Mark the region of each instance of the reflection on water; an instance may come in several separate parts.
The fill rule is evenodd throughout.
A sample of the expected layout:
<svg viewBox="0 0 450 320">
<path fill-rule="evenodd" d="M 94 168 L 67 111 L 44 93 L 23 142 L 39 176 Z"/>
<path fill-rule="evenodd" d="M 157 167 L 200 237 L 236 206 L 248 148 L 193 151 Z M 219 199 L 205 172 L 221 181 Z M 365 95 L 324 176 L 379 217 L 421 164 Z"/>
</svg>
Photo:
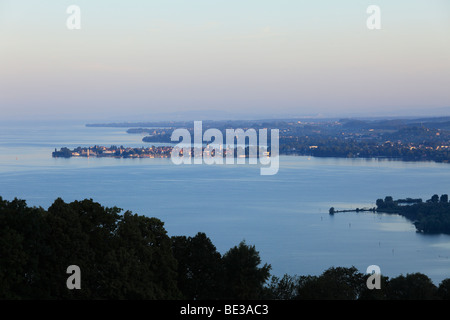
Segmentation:
<svg viewBox="0 0 450 320">
<path fill-rule="evenodd" d="M 387 222 L 385 223 L 379 223 L 378 225 L 379 229 L 383 231 L 402 232 L 412 232 L 416 230 L 413 224 L 412 223 L 408 223 L 402 222 L 403 223 L 395 222 L 391 223 Z"/>
</svg>

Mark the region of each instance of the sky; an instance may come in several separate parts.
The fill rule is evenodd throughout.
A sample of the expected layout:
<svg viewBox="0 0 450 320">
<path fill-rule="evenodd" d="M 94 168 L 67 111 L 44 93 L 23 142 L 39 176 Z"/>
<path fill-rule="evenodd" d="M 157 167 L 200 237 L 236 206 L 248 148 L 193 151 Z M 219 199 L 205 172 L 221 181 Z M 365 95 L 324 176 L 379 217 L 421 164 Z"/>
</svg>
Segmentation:
<svg viewBox="0 0 450 320">
<path fill-rule="evenodd" d="M 17 119 L 84 119 L 88 121 L 119 121 L 166 120 L 190 117 L 199 120 L 218 118 L 256 118 L 309 116 L 420 115 L 450 115 L 450 0 L 316 0 L 126 0 L 0 0 L 0 120 Z M 372 16 L 366 10 L 371 4 L 380 7 L 380 29 L 369 29 L 366 22 Z M 71 5 L 79 6 L 81 29 L 69 29 L 66 22 L 73 17 L 66 10 Z"/>
</svg>

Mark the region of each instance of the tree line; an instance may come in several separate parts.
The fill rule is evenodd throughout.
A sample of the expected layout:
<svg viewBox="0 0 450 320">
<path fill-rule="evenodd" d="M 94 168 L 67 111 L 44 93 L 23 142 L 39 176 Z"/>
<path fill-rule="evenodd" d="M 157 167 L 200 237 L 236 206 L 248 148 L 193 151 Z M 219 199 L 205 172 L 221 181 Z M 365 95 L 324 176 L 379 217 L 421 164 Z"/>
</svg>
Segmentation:
<svg viewBox="0 0 450 320">
<path fill-rule="evenodd" d="M 271 264 L 262 264 L 259 253 L 254 246 L 247 244 L 243 241 L 223 254 L 219 253 L 205 233 L 200 232 L 193 236 L 168 236 L 162 221 L 157 218 L 142 216 L 114 207 L 108 208 L 90 199 L 68 203 L 59 198 L 46 210 L 40 207 L 29 207 L 25 200 L 15 199 L 10 201 L 0 198 L 0 299 L 162 299 L 166 300 L 185 299 L 203 300 L 208 299 L 287 299 L 450 299 L 450 278 L 435 286 L 427 276 L 419 273 L 390 279 L 382 277 L 381 290 L 368 290 L 366 282 L 369 275 L 358 272 L 356 268 L 331 267 L 319 276 L 295 276 L 285 275 L 280 278 L 270 274 Z M 81 271 L 81 289 L 68 289 L 66 282 L 69 275 L 66 271 L 69 265 L 77 265 Z"/>
<path fill-rule="evenodd" d="M 212 298 L 249 299 L 261 296 L 266 281 L 269 277 L 270 264 L 261 265 L 261 260 L 255 247 L 242 242 L 223 255 L 219 254 L 209 238 L 203 232 L 193 237 L 177 236 L 169 237 L 161 220 L 127 212 L 122 213 L 118 207 L 106 208 L 90 199 L 68 203 L 59 198 L 47 209 L 28 206 L 24 200 L 15 199 L 11 201 L 3 200 L 0 196 L 0 299 L 208 299 Z M 65 272 L 70 265 L 77 265 L 81 271 L 81 290 L 69 290 L 65 284 L 69 275 Z"/>
<path fill-rule="evenodd" d="M 387 196 L 383 199 L 377 199 L 376 203 L 378 212 L 393 213 L 402 215 L 413 222 L 417 231 L 430 234 L 435 234 L 439 233 L 450 234 L 450 204 L 447 193 L 440 196 L 438 194 L 434 194 L 431 198 L 425 201 L 421 199 L 409 199 L 411 198 L 394 200 L 392 196 Z"/>
<path fill-rule="evenodd" d="M 318 157 L 333 157 L 356 158 L 384 158 L 401 160 L 406 161 L 423 161 L 446 162 L 450 162 L 450 148 L 441 148 L 435 143 L 427 141 L 424 144 L 420 143 L 409 143 L 397 141 L 391 142 L 381 142 L 373 139 L 363 140 L 353 138 L 329 137 L 317 137 L 313 136 L 299 137 L 280 137 L 280 154 L 303 155 Z"/>
</svg>

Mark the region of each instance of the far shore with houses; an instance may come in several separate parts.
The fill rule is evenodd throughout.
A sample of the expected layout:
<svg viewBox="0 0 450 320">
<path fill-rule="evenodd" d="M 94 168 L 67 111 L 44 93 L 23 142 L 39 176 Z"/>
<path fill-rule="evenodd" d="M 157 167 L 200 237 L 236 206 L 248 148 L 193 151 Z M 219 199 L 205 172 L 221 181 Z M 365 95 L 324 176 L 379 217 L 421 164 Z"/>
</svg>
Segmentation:
<svg viewBox="0 0 450 320">
<path fill-rule="evenodd" d="M 65 158 L 76 157 L 105 157 L 128 158 L 167 158 L 171 156 L 172 146 L 154 146 L 145 148 L 141 147 L 134 147 L 113 146 L 109 147 L 101 146 L 93 146 L 91 147 L 78 147 L 72 150 L 65 147 L 61 148 L 58 152 L 57 148 L 52 154 L 53 157 L 61 157 Z"/>
<path fill-rule="evenodd" d="M 58 158 L 59 157 L 65 158 L 78 157 L 102 157 L 125 158 L 170 158 L 174 147 L 170 146 L 153 146 L 145 148 L 143 147 L 133 147 L 113 146 L 109 147 L 101 146 L 94 146 L 90 147 L 78 147 L 72 150 L 66 147 L 61 148 L 59 151 L 55 148 L 55 152 L 52 152 L 52 157 Z M 223 148 L 221 145 L 219 149 L 223 156 L 225 156 L 230 153 L 235 157 L 242 157 L 246 158 L 250 156 L 248 147 L 244 148 L 240 147 L 230 148 Z M 216 152 L 215 148 L 210 148 L 210 146 L 203 146 L 201 152 L 202 155 L 211 156 L 215 156 Z M 194 147 L 188 149 L 188 156 L 197 156 L 194 151 Z M 260 150 L 261 154 L 267 157 L 270 157 L 270 151 L 264 150 L 265 151 Z M 184 149 L 179 148 L 180 155 L 183 155 Z M 259 154 L 255 156 L 259 158 Z"/>
</svg>

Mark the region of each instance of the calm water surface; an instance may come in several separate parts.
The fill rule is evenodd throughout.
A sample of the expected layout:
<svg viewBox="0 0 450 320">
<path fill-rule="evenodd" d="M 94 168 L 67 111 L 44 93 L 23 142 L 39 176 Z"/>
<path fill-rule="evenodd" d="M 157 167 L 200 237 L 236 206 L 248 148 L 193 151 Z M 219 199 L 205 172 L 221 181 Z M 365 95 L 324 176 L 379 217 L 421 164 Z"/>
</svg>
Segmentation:
<svg viewBox="0 0 450 320">
<path fill-rule="evenodd" d="M 194 235 L 200 231 L 208 235 L 221 253 L 244 240 L 258 249 L 263 261 L 272 264 L 272 274 L 318 275 L 331 266 L 355 266 L 363 273 L 369 265 L 377 264 L 384 275 L 391 277 L 419 271 L 427 275 L 437 284 L 444 278 L 450 278 L 450 236 L 417 234 L 411 222 L 399 216 L 368 213 L 339 213 L 329 217 L 328 210 L 332 205 L 337 209 L 375 206 L 376 199 L 390 195 L 396 198 L 410 197 L 428 199 L 434 194 L 450 193 L 450 164 L 406 162 L 379 160 L 296 157 L 282 156 L 278 174 L 273 176 L 261 176 L 257 165 L 214 166 L 204 165 L 175 165 L 168 159 L 126 159 L 88 158 L 55 159 L 50 156 L 54 148 L 101 145 L 147 146 L 140 135 L 126 134 L 126 128 L 89 128 L 81 124 L 0 124 L 0 194 L 4 199 L 23 198 L 28 204 L 47 208 L 59 196 L 67 202 L 90 198 L 106 206 L 117 206 L 135 213 L 160 218 L 164 223 L 169 235 Z"/>
</svg>

